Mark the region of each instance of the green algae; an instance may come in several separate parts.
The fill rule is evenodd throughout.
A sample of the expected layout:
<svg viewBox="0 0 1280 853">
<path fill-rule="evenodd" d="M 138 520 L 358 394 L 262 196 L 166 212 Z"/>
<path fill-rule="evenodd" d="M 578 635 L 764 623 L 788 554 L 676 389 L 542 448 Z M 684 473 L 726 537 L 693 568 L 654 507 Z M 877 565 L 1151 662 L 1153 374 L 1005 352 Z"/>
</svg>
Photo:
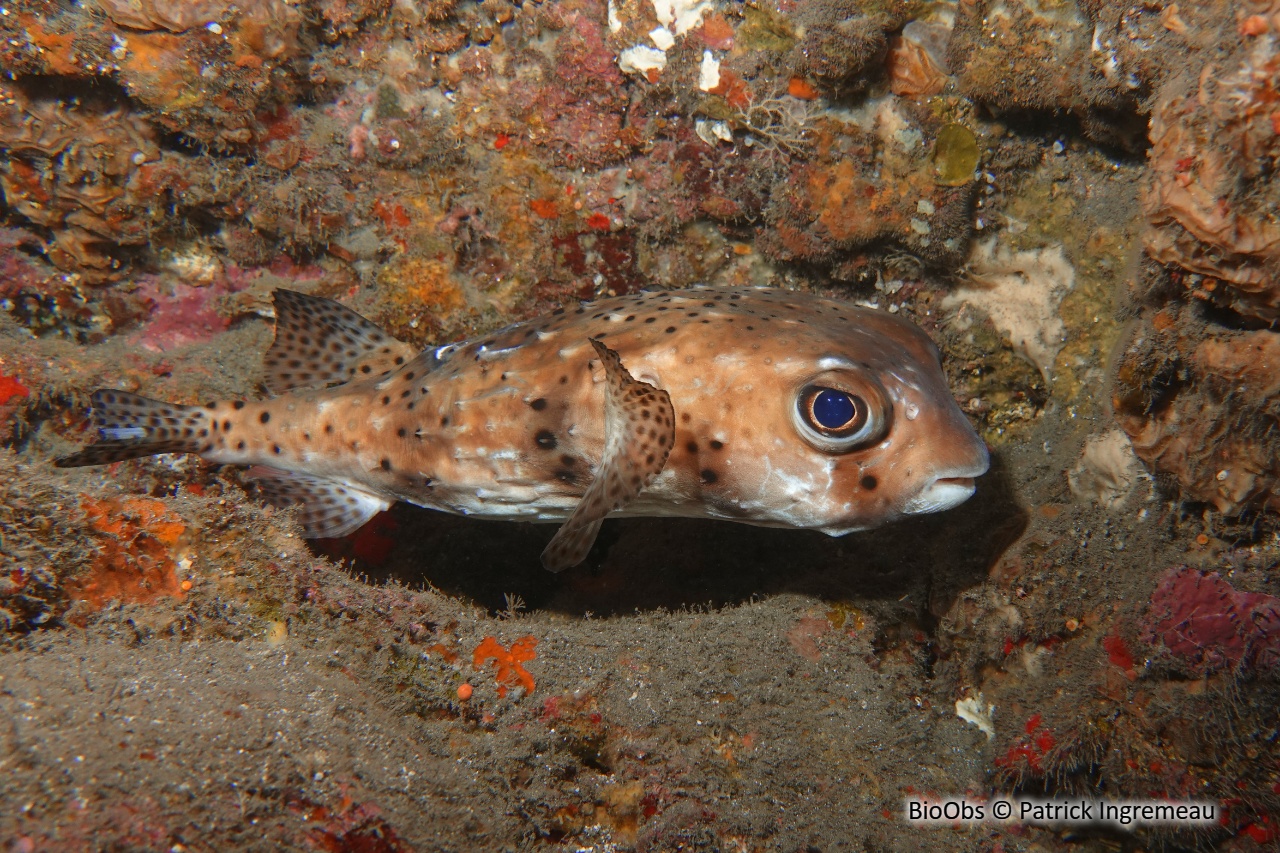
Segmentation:
<svg viewBox="0 0 1280 853">
<path fill-rule="evenodd" d="M 748 5 L 744 11 L 745 22 L 740 25 L 735 35 L 735 39 L 741 48 L 749 50 L 761 50 L 782 53 L 790 50 L 794 45 L 796 40 L 794 32 L 790 24 L 783 16 L 768 9 Z"/>
<path fill-rule="evenodd" d="M 946 186 L 962 186 L 972 181 L 981 157 L 981 153 L 976 136 L 968 127 L 957 123 L 951 123 L 942 128 L 936 139 L 933 154 L 933 159 L 937 183 Z"/>
</svg>

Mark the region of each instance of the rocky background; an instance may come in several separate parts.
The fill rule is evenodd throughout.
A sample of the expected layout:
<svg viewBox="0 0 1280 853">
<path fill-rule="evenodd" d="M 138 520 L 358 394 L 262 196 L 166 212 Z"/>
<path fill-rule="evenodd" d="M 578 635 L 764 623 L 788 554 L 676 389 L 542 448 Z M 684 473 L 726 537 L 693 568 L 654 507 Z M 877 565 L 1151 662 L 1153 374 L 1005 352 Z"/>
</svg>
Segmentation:
<svg viewBox="0 0 1280 853">
<path fill-rule="evenodd" d="M 1280 846 L 1280 182 L 1280 3 L 1056 0 L 770 0 L 766 2 L 534 0 L 20 0 L 0 6 L 0 505 L 0 800 L 0 831 L 15 850 L 306 848 L 361 851 L 425 849 L 918 849 L 921 842 L 965 849 L 1259 849 Z M 941 343 L 956 394 L 993 449 L 994 466 L 969 504 L 945 515 L 841 540 L 728 525 L 641 520 L 609 524 L 587 565 L 553 578 L 536 566 L 550 529 L 449 519 L 399 506 L 345 540 L 303 545 L 289 519 L 246 496 L 234 471 L 167 457 L 84 471 L 55 471 L 48 459 L 82 440 L 86 393 L 103 385 L 184 402 L 254 393 L 275 286 L 339 298 L 414 345 L 449 342 L 591 297 L 699 283 L 803 288 L 912 316 Z M 1227 815 L 1215 831 L 986 825 L 920 830 L 903 821 L 902 797 L 996 793 L 1213 800 Z"/>
</svg>

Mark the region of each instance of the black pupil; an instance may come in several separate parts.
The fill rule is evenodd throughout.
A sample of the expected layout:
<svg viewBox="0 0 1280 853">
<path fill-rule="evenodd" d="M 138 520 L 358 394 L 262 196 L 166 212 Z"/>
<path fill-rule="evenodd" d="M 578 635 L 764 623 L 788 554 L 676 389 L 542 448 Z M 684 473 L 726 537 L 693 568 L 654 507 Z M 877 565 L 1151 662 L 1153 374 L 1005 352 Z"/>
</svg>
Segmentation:
<svg viewBox="0 0 1280 853">
<path fill-rule="evenodd" d="M 853 398 L 847 393 L 831 389 L 821 389 L 813 396 L 811 407 L 813 418 L 820 427 L 831 430 L 835 430 L 845 427 L 856 416 L 856 408 Z"/>
</svg>

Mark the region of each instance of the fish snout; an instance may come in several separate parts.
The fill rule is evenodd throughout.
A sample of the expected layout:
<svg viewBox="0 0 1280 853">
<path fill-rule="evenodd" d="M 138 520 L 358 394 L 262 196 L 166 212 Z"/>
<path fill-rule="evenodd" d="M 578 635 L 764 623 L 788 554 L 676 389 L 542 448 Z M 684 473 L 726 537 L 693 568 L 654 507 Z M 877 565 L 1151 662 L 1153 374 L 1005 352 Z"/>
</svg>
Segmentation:
<svg viewBox="0 0 1280 853">
<path fill-rule="evenodd" d="M 944 511 L 959 505 L 972 496 L 975 490 L 975 479 L 986 473 L 989 467 L 989 453 L 984 443 L 975 434 L 971 458 L 963 464 L 936 470 L 924 482 L 922 488 L 903 505 L 902 512 L 908 515 L 923 514 Z"/>
</svg>

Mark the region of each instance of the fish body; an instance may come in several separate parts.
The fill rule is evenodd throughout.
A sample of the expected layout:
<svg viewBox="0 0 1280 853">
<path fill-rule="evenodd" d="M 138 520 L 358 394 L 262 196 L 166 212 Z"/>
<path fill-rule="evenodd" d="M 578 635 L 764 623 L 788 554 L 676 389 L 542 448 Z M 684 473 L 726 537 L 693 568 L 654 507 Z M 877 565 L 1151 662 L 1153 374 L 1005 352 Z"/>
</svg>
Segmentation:
<svg viewBox="0 0 1280 853">
<path fill-rule="evenodd" d="M 837 536 L 910 515 L 947 509 L 967 499 L 989 464 L 987 450 L 949 394 L 937 349 L 920 328 L 896 316 L 810 295 L 763 288 L 696 288 L 611 298 L 514 325 L 488 336 L 417 353 L 337 302 L 277 290 L 277 336 L 267 355 L 265 385 L 279 396 L 257 401 L 212 402 L 203 407 L 171 405 L 114 390 L 96 391 L 93 402 L 102 440 L 57 464 L 96 464 L 160 452 L 191 451 L 213 462 L 250 465 L 266 499 L 279 506 L 297 505 L 308 536 L 344 535 L 396 500 L 457 514 L 564 523 L 543 558 L 550 569 L 581 562 L 605 516 L 629 515 L 719 518 L 766 526 L 818 529 Z"/>
</svg>

